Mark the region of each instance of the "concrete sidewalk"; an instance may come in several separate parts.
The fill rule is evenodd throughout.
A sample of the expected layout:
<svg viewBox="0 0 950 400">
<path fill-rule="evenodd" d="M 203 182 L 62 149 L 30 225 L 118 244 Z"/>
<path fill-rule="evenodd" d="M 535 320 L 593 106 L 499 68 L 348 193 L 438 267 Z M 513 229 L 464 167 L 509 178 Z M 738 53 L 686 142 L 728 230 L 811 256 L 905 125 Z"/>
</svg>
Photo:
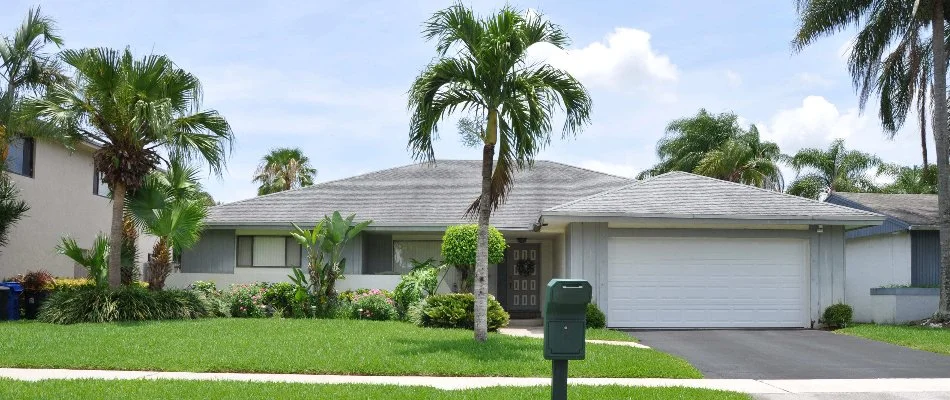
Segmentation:
<svg viewBox="0 0 950 400">
<path fill-rule="evenodd" d="M 121 380 L 152 379 L 208 380 L 325 384 L 370 384 L 416 386 L 425 386 L 448 390 L 478 388 L 497 386 L 538 386 L 550 384 L 550 378 L 474 377 L 377 376 L 274 374 L 168 372 L 47 369 L 30 369 L 0 368 L 0 378 L 34 381 L 49 379 L 117 379 Z M 927 393 L 931 395 L 950 394 L 950 378 L 922 379 L 863 379 L 771 380 L 735 379 L 670 379 L 646 378 L 571 378 L 568 383 L 576 385 L 610 385 L 655 387 L 662 386 L 674 386 L 726 390 L 759 395 L 808 394 L 835 393 Z"/>
</svg>

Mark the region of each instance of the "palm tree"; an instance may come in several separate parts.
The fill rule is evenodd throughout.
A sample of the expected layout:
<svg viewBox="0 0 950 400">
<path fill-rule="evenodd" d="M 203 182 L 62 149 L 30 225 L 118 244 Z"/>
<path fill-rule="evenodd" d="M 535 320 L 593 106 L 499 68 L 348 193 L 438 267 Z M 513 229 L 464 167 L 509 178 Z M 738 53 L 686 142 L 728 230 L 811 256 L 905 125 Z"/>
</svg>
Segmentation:
<svg viewBox="0 0 950 400">
<path fill-rule="evenodd" d="M 821 192 L 871 192 L 878 191 L 869 173 L 871 169 L 880 167 L 883 163 L 879 158 L 871 154 L 858 151 L 846 149 L 843 139 L 836 139 L 827 149 L 809 148 L 800 149 L 794 156 L 787 157 L 787 162 L 796 172 L 797 176 L 795 181 L 789 186 L 788 193 L 799 196 L 816 199 Z M 805 171 L 804 175 L 800 174 Z"/>
<path fill-rule="evenodd" d="M 641 179 L 672 171 L 684 171 L 734 182 L 781 191 L 784 185 L 784 180 L 778 164 L 781 159 L 781 153 L 778 146 L 774 142 L 761 141 L 758 129 L 753 125 L 746 130 L 740 126 L 736 115 L 732 113 L 712 114 L 701 108 L 695 116 L 678 119 L 668 124 L 665 136 L 657 144 L 657 155 L 660 160 L 655 166 L 639 174 L 638 178 Z"/>
<path fill-rule="evenodd" d="M 893 182 L 883 187 L 882 191 L 886 193 L 925 194 L 937 194 L 937 168 L 933 164 L 926 167 L 914 166 L 903 166 L 891 164 L 885 164 L 879 170 L 879 174 L 895 178 Z"/>
<path fill-rule="evenodd" d="M 421 72 L 409 91 L 409 106 L 411 113 L 409 147 L 415 158 L 434 162 L 433 140 L 437 137 L 439 122 L 457 111 L 464 112 L 464 116 L 483 121 L 482 140 L 481 194 L 468 210 L 469 215 L 477 214 L 479 228 L 475 272 L 475 340 L 487 341 L 487 299 L 488 231 L 490 214 L 503 200 L 512 186 L 512 175 L 515 169 L 529 167 L 538 151 L 550 142 L 554 109 L 562 108 L 566 114 L 562 132 L 563 137 L 576 135 L 589 121 L 591 101 L 585 87 L 566 72 L 544 63 L 530 63 L 525 60 L 528 48 L 539 43 L 548 43 L 559 48 L 567 47 L 569 40 L 563 29 L 534 13 L 524 13 L 507 6 L 488 16 L 480 17 L 460 3 L 435 13 L 424 25 L 424 37 L 435 41 L 438 57 Z M 498 149 L 498 161 L 495 165 L 496 145 Z"/>
<path fill-rule="evenodd" d="M 75 69 L 71 82 L 50 85 L 43 97 L 28 100 L 25 115 L 34 116 L 57 125 L 71 136 L 88 141 L 98 146 L 94 159 L 95 166 L 103 175 L 112 193 L 113 204 L 110 237 L 110 248 L 121 249 L 124 205 L 127 192 L 142 185 L 144 177 L 168 155 L 205 162 L 213 173 L 220 174 L 233 137 L 229 124 L 217 111 L 200 109 L 201 85 L 195 76 L 176 67 L 168 57 L 155 54 L 134 60 L 130 50 L 97 49 L 67 50 L 61 54 L 63 62 Z M 117 287 L 120 283 L 121 252 L 114 251 L 109 254 L 109 286 Z"/>
<path fill-rule="evenodd" d="M 313 185 L 317 170 L 311 166 L 309 158 L 304 155 L 302 150 L 298 148 L 278 148 L 272 150 L 262 158 L 252 182 L 259 183 L 258 195 L 264 195 Z"/>
<path fill-rule="evenodd" d="M 19 107 L 21 98 L 24 93 L 40 94 L 46 86 L 55 82 L 61 82 L 65 80 L 56 57 L 44 51 L 44 47 L 49 44 L 59 47 L 63 44 L 61 37 L 56 34 L 55 23 L 52 19 L 43 16 L 39 7 L 29 9 L 27 16 L 11 38 L 0 37 L 0 76 L 5 84 L 0 87 L 0 164 L 6 160 L 9 140 L 22 136 L 56 136 L 48 126 L 29 119 L 21 120 L 15 117 L 16 111 Z"/>
<path fill-rule="evenodd" d="M 888 0 L 844 0 L 838 1 L 796 0 L 800 16 L 801 26 L 792 44 L 800 50 L 823 36 L 831 35 L 854 26 L 861 26 L 849 58 L 849 68 L 854 81 L 866 98 L 876 79 L 887 52 L 904 54 L 895 68 L 905 68 L 904 74 L 894 74 L 896 84 L 886 90 L 897 89 L 896 105 L 909 105 L 913 94 L 900 94 L 902 89 L 909 92 L 916 88 L 918 102 L 927 85 L 920 82 L 931 82 L 932 116 L 938 172 L 938 188 L 950 188 L 950 138 L 948 132 L 947 90 L 946 86 L 947 64 L 946 38 L 947 0 L 892 1 Z M 950 192 L 939 190 L 938 199 L 941 251 L 942 278 L 938 314 L 944 317 L 950 316 Z M 902 114 L 888 112 L 884 115 L 894 115 L 900 120 Z M 923 51 L 929 41 L 930 52 Z M 917 81 L 916 86 L 911 86 L 910 81 Z M 926 105 L 921 105 L 919 109 L 926 110 Z"/>
<path fill-rule="evenodd" d="M 207 206 L 198 181 L 200 169 L 187 165 L 178 159 L 172 159 L 166 171 L 154 171 L 147 176 L 144 182 L 127 201 L 127 206 L 131 219 L 138 228 L 158 238 L 152 250 L 152 258 L 148 264 L 149 268 L 148 279 L 150 289 L 159 290 L 163 288 L 165 279 L 171 271 L 173 254 L 197 244 L 203 227 L 203 221 L 207 214 Z"/>
<path fill-rule="evenodd" d="M 23 201 L 18 198 L 18 191 L 10 178 L 5 173 L 0 173 L 0 247 L 6 246 L 11 228 L 24 216 L 30 207 Z"/>
</svg>

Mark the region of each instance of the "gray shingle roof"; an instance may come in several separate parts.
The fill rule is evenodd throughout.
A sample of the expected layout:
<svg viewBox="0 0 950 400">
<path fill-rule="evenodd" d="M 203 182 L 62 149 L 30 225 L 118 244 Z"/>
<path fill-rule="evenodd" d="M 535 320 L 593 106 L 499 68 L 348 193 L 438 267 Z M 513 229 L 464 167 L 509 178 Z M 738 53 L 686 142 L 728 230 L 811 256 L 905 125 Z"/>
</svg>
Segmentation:
<svg viewBox="0 0 950 400">
<path fill-rule="evenodd" d="M 375 227 L 442 226 L 470 222 L 464 216 L 466 210 L 480 192 L 480 161 L 454 160 L 440 160 L 433 164 L 413 164 L 319 184 L 306 188 L 263 196 L 211 208 L 207 221 L 208 225 L 232 225 L 236 226 L 304 224 L 312 224 L 325 215 L 337 210 L 344 214 L 356 213 L 358 220 L 373 219 Z M 500 228 L 529 229 L 537 222 L 542 210 L 569 201 L 629 184 L 633 180 L 549 161 L 537 161 L 531 169 L 515 172 L 514 186 L 506 202 L 492 215 L 492 224 Z"/>
<path fill-rule="evenodd" d="M 938 224 L 938 208 L 937 195 L 931 194 L 891 194 L 869 193 L 856 193 L 836 192 L 832 195 L 843 198 L 860 207 L 892 217 L 912 226 L 934 226 Z"/>
<path fill-rule="evenodd" d="M 683 172 L 671 172 L 615 189 L 544 210 L 543 215 L 606 216 L 685 218 L 761 219 L 828 220 L 878 220 L 883 218 L 874 213 L 821 202 L 749 186 Z"/>
</svg>

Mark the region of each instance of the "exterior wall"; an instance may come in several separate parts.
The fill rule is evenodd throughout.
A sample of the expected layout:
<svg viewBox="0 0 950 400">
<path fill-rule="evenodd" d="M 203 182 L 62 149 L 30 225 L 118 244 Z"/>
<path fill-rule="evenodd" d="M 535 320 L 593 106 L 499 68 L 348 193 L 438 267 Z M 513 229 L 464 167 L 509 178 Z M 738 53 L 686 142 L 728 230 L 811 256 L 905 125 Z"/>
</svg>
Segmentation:
<svg viewBox="0 0 950 400">
<path fill-rule="evenodd" d="M 870 236 L 848 240 L 846 247 L 847 271 L 845 302 L 854 308 L 854 320 L 858 322 L 870 322 L 874 320 L 874 309 L 869 289 L 890 285 L 905 285 L 911 283 L 911 235 L 905 232 L 900 233 Z"/>
<path fill-rule="evenodd" d="M 940 284 L 940 254 L 939 231 L 910 231 L 911 243 L 911 284 L 915 286 L 935 286 Z"/>
<path fill-rule="evenodd" d="M 183 252 L 181 259 L 181 273 L 208 273 L 227 274 L 234 273 L 236 266 L 236 230 L 205 230 L 202 234 L 200 241 L 192 248 Z"/>
<path fill-rule="evenodd" d="M 166 280 L 166 287 L 173 288 L 185 288 L 196 280 L 215 282 L 219 289 L 224 289 L 233 284 L 247 284 L 257 282 L 291 282 L 289 276 L 293 271 L 289 268 L 239 268 L 237 273 L 172 273 Z M 346 274 L 343 279 L 337 281 L 336 288 L 340 291 L 361 288 L 376 288 L 390 290 L 394 289 L 399 280 L 399 275 L 354 275 Z"/>
<path fill-rule="evenodd" d="M 800 238 L 809 241 L 810 296 L 810 313 L 813 324 L 818 322 L 821 313 L 827 306 L 845 300 L 845 268 L 844 229 L 839 226 L 825 226 L 819 234 L 816 227 L 812 227 L 808 230 L 747 230 L 725 229 L 608 229 L 606 223 L 572 223 L 567 226 L 566 245 L 567 277 L 589 280 L 594 289 L 594 300 L 606 313 L 609 309 L 606 290 L 607 246 L 608 237 L 688 237 L 745 238 Z"/>
<path fill-rule="evenodd" d="M 98 232 L 109 233 L 111 218 L 111 204 L 110 199 L 93 194 L 94 172 L 92 150 L 82 146 L 72 153 L 61 145 L 40 140 L 35 140 L 34 178 L 8 173 L 20 191 L 20 196 L 31 208 L 26 217 L 21 220 L 12 228 L 8 245 L 0 249 L 0 277 L 22 273 L 29 270 L 44 269 L 57 276 L 77 276 L 73 261 L 56 253 L 54 249 L 64 234 L 73 237 L 82 246 L 90 246 Z M 146 254 L 151 246 L 140 246 L 140 252 Z M 144 256 L 140 256 L 140 260 L 145 261 Z"/>
<path fill-rule="evenodd" d="M 939 289 L 935 288 L 879 288 L 871 290 L 871 301 L 873 313 L 872 321 L 881 324 L 898 324 L 921 320 L 932 316 L 938 307 L 939 299 Z"/>
</svg>

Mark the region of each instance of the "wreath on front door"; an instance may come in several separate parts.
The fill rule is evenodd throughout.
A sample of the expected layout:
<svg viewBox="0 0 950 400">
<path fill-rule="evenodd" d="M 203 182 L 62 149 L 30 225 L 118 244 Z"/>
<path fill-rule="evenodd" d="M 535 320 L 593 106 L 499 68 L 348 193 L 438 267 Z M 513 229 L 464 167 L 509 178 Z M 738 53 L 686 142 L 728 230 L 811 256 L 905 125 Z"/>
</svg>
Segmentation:
<svg viewBox="0 0 950 400">
<path fill-rule="evenodd" d="M 536 266 L 534 260 L 526 259 L 521 259 L 517 261 L 516 267 L 516 271 L 518 275 L 525 276 L 529 276 L 534 274 Z"/>
</svg>

